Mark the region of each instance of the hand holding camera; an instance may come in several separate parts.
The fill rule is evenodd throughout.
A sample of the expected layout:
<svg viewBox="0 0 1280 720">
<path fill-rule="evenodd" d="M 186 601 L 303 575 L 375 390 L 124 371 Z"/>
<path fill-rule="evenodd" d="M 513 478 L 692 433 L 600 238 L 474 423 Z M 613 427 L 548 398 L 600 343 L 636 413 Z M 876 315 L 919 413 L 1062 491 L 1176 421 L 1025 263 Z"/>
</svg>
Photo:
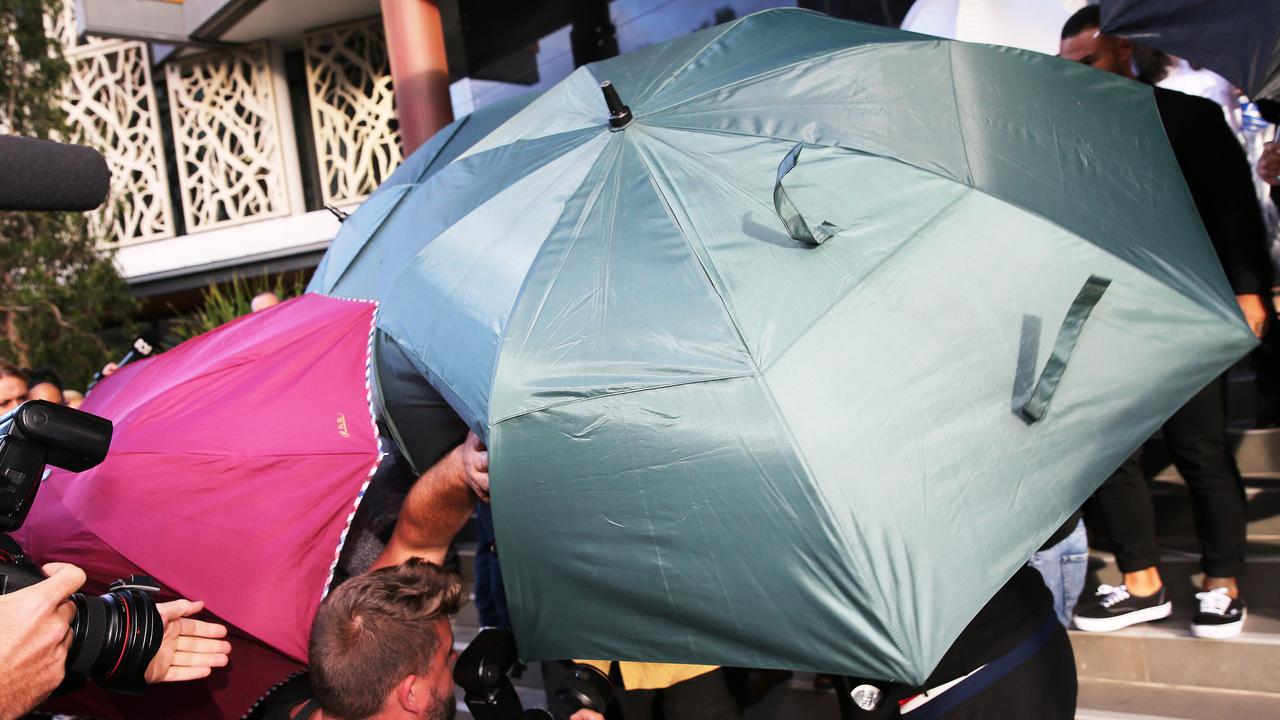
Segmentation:
<svg viewBox="0 0 1280 720">
<path fill-rule="evenodd" d="M 7 719 L 20 716 L 57 688 L 64 678 L 66 660 L 72 637 L 70 626 L 76 610 L 68 598 L 85 582 L 85 573 L 75 566 L 52 562 L 44 567 L 47 579 L 12 593 L 0 597 L 0 664 L 7 676 L 0 688 L 0 718 Z"/>
<path fill-rule="evenodd" d="M 176 682 L 200 679 L 211 674 L 212 668 L 226 666 L 231 647 L 224 639 L 228 631 L 224 625 L 196 620 L 191 618 L 204 608 L 203 602 L 182 599 L 156 605 L 165 629 L 159 650 L 145 670 L 145 682 L 149 684 L 164 682 Z"/>
<path fill-rule="evenodd" d="M 203 609 L 203 603 L 180 600 L 157 604 L 152 596 L 161 589 L 147 576 L 134 576 L 111 584 L 106 593 L 96 596 L 77 592 L 85 580 L 85 573 L 75 566 L 55 563 L 39 568 L 29 562 L 10 537 L 0 534 L 0 674 L 0 720 L 23 715 L 72 675 L 71 684 L 86 675 L 108 689 L 139 693 L 149 683 L 198 679 L 226 664 L 230 645 L 225 640 L 225 626 L 191 619 Z M 111 439 L 112 423 L 90 414 L 40 401 L 30 401 L 0 419 L 0 531 L 21 527 L 34 501 L 47 463 L 78 472 L 93 467 L 105 458 Z"/>
</svg>

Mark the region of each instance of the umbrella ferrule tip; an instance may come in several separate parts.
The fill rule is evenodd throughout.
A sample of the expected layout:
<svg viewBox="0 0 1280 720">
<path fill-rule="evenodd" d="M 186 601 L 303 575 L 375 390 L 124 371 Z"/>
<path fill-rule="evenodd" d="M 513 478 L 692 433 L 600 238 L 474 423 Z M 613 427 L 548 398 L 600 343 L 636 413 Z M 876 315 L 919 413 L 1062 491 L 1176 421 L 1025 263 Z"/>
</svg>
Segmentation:
<svg viewBox="0 0 1280 720">
<path fill-rule="evenodd" d="M 618 130 L 631 123 L 634 118 L 630 108 L 622 102 L 618 93 L 611 81 L 605 80 L 600 83 L 600 87 L 605 99 L 606 105 L 609 111 L 609 124 L 611 129 Z"/>
</svg>

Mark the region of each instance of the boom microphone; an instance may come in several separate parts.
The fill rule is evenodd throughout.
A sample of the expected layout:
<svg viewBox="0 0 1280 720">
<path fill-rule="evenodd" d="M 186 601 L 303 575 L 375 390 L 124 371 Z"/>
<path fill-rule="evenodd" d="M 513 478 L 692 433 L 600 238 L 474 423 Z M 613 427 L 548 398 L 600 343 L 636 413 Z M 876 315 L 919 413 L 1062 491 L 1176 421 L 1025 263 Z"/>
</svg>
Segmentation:
<svg viewBox="0 0 1280 720">
<path fill-rule="evenodd" d="M 102 155 L 90 147 L 0 134 L 0 210 L 27 211 L 86 211 L 95 209 L 103 203 L 108 192 L 110 172 Z"/>
</svg>

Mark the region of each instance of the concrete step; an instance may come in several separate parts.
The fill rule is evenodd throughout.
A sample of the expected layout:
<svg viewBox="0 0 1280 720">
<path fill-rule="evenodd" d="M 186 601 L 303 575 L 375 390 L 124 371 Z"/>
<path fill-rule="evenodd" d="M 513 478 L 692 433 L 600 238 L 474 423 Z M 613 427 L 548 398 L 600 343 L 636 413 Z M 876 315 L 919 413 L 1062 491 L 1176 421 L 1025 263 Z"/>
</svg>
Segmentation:
<svg viewBox="0 0 1280 720">
<path fill-rule="evenodd" d="M 1076 720 L 1221 720 L 1225 718 L 1236 720 L 1273 720 L 1280 717 L 1280 694 L 1274 693 L 1239 691 L 1153 683 L 1142 683 L 1104 679 L 1080 678 Z"/>
<path fill-rule="evenodd" d="M 1195 538 L 1196 534 L 1191 498 L 1187 486 L 1179 480 L 1163 479 L 1151 483 L 1151 497 L 1155 512 L 1157 538 Z M 1245 491 L 1247 506 L 1249 535 L 1280 535 L 1280 480 L 1252 477 L 1247 480 Z"/>
<path fill-rule="evenodd" d="M 1260 607 L 1280 608 L 1280 536 L 1257 536 L 1250 539 L 1247 552 L 1247 572 L 1240 580 L 1242 596 L 1250 608 L 1256 605 Z M 1199 591 L 1202 578 L 1198 543 L 1192 539 L 1181 543 L 1162 541 L 1161 576 L 1176 608 L 1193 608 L 1197 603 L 1193 596 Z M 1086 579 L 1086 592 L 1091 592 L 1101 583 L 1114 585 L 1122 583 L 1122 575 L 1111 553 L 1095 549 L 1090 555 L 1088 575 Z"/>
<path fill-rule="evenodd" d="M 1280 609 L 1250 605 L 1244 633 L 1232 639 L 1216 640 L 1191 637 L 1188 627 L 1192 610 L 1190 606 L 1180 608 L 1175 604 L 1175 615 L 1161 621 L 1134 626 L 1112 633 L 1086 633 L 1074 630 L 1070 633 L 1080 679 L 1148 683 L 1261 693 L 1280 694 Z"/>
</svg>

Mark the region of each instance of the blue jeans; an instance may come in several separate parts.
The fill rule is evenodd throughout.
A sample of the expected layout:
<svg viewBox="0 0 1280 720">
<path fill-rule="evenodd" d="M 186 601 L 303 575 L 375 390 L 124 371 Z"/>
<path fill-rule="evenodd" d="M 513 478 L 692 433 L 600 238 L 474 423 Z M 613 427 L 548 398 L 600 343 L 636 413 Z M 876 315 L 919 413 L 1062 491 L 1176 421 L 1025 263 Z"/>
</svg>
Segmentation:
<svg viewBox="0 0 1280 720">
<path fill-rule="evenodd" d="M 1040 572 L 1053 596 L 1055 614 L 1064 626 L 1069 627 L 1075 606 L 1083 589 L 1088 565 L 1088 543 L 1085 527 L 1082 519 L 1071 534 L 1055 545 L 1034 554 L 1028 563 Z"/>
<path fill-rule="evenodd" d="M 478 535 L 475 562 L 475 601 L 481 625 L 485 627 L 497 627 L 510 628 L 511 624 L 499 562 L 494 544 L 495 540 L 491 508 L 488 503 L 480 502 L 477 507 Z"/>
</svg>

